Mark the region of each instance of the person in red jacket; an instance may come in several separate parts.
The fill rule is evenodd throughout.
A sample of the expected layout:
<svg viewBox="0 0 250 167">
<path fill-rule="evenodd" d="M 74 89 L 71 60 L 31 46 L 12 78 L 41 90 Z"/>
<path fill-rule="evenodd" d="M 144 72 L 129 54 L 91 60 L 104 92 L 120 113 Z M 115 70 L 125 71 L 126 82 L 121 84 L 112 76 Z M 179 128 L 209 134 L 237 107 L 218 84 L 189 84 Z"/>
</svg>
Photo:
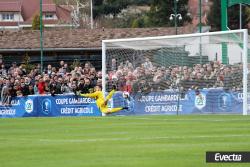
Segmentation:
<svg viewBox="0 0 250 167">
<path fill-rule="evenodd" d="M 46 94 L 45 93 L 45 83 L 43 79 L 44 78 L 40 78 L 38 84 L 38 91 L 40 95 Z"/>
</svg>

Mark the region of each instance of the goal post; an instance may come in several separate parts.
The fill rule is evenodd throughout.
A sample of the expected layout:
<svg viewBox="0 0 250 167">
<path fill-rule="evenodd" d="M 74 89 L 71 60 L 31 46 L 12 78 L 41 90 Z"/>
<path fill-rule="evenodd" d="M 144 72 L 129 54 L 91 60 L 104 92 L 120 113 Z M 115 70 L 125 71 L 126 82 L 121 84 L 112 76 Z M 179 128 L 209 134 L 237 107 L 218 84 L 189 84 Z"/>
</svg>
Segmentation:
<svg viewBox="0 0 250 167">
<path fill-rule="evenodd" d="M 148 110 L 144 112 L 153 112 L 157 110 L 160 113 L 170 113 L 174 111 L 185 114 L 192 113 L 222 113 L 229 114 L 233 113 L 247 115 L 250 109 L 248 105 L 250 98 L 248 98 L 248 91 L 249 81 L 248 77 L 250 65 L 250 60 L 248 56 L 248 29 L 225 31 L 202 33 L 165 36 L 102 40 L 102 67 L 103 83 L 102 81 L 103 92 L 109 92 L 114 84 L 117 86 L 119 91 L 124 92 L 128 92 L 135 98 L 135 110 Z M 227 62 L 223 61 L 222 52 L 222 48 L 226 43 L 228 54 Z M 148 109 L 148 105 L 154 107 L 155 105 L 157 109 Z"/>
<path fill-rule="evenodd" d="M 248 31 L 249 30 L 245 29 L 241 31 L 243 31 L 243 115 L 247 115 L 248 113 L 248 75 L 249 73 L 248 60 L 249 62 L 248 57 Z"/>
</svg>

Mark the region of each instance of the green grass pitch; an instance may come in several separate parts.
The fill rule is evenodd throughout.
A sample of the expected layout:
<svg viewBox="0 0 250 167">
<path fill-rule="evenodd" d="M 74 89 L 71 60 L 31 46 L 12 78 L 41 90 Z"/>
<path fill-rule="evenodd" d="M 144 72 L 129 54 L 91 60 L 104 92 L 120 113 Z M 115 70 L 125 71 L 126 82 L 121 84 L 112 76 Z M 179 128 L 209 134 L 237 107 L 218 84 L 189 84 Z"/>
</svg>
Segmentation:
<svg viewBox="0 0 250 167">
<path fill-rule="evenodd" d="M 233 167 L 250 166 L 250 163 L 223 164 L 205 163 L 205 151 L 250 151 L 250 116 L 222 115 L 191 115 L 189 116 L 140 116 L 118 117 L 78 117 L 56 118 L 29 118 L 7 119 L 0 119 L 0 166 L 3 167 L 103 167 L 204 167 Z"/>
</svg>

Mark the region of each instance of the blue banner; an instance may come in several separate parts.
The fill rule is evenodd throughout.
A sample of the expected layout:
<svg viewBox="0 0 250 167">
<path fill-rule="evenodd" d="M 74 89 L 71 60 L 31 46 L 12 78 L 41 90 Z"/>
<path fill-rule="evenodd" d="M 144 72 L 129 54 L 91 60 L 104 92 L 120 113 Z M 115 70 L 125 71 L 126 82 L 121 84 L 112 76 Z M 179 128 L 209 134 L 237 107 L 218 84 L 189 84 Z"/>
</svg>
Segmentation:
<svg viewBox="0 0 250 167">
<path fill-rule="evenodd" d="M 19 117 L 34 117 L 41 116 L 45 117 L 64 116 L 100 116 L 102 115 L 95 103 L 95 100 L 88 98 L 71 95 L 65 95 L 51 96 L 47 95 L 49 96 L 35 96 L 19 97 L 13 98 L 10 105 L 0 106 L 0 117 L 4 118 Z"/>
<path fill-rule="evenodd" d="M 40 96 L 38 99 L 37 108 L 38 112 L 38 116 L 101 116 L 101 113 L 95 103 L 95 99 L 77 96 L 71 95 L 73 96 L 62 96 L 58 95 L 60 96 Z"/>
<path fill-rule="evenodd" d="M 238 92 L 227 92 L 222 89 L 203 89 L 202 91 L 198 92 L 191 90 L 182 95 L 177 91 L 170 91 L 152 92 L 147 94 L 139 93 L 130 96 L 134 97 L 127 103 L 129 109 L 113 114 L 116 115 L 144 115 L 161 114 L 174 115 L 181 114 L 179 115 L 192 114 L 227 114 L 241 114 L 243 111 L 242 93 Z M 127 100 L 122 98 L 122 94 L 116 94 L 114 102 L 114 107 L 122 106 L 126 106 L 126 102 Z"/>
<path fill-rule="evenodd" d="M 182 95 L 177 91 L 167 91 L 144 93 L 139 93 L 129 96 L 129 98 L 124 98 L 123 92 L 116 92 L 109 104 L 109 107 L 127 107 L 129 108 L 111 115 L 143 115 L 162 114 L 173 115 L 180 114 L 180 115 L 191 114 L 241 114 L 243 110 L 243 92 L 237 92 L 225 91 L 222 89 L 204 89 L 199 92 L 191 90 Z M 95 103 L 95 99 L 71 95 L 63 95 L 51 96 L 37 96 L 17 97 L 12 100 L 10 106 L 0 106 L 0 118 L 10 117 L 35 117 L 76 116 L 100 116 L 102 115 Z"/>
<path fill-rule="evenodd" d="M 33 116 L 33 117 L 37 116 L 37 111 L 35 107 L 34 109 L 34 102 L 35 104 L 37 100 L 36 97 L 32 96 L 28 96 L 30 97 L 17 97 L 13 99 L 12 100 L 10 105 L 8 105 L 0 106 L 0 117 L 26 117 Z"/>
</svg>

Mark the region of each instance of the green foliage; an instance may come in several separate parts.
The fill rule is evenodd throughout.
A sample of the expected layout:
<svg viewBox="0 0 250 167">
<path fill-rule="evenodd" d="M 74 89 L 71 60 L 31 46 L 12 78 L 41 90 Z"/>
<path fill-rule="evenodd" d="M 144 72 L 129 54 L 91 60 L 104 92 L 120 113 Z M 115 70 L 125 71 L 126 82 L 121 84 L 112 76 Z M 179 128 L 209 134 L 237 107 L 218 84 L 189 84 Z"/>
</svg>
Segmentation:
<svg viewBox="0 0 250 167">
<path fill-rule="evenodd" d="M 220 17 L 221 19 L 221 5 L 220 0 L 214 0 L 213 2 L 213 6 L 212 4 L 208 17 L 208 23 L 211 27 L 213 31 L 218 30 L 220 30 L 221 24 Z"/>
<path fill-rule="evenodd" d="M 139 17 L 133 20 L 131 26 L 131 28 L 140 28 L 147 27 L 151 27 L 151 22 L 150 24 L 149 17 L 146 15 Z"/>
<path fill-rule="evenodd" d="M 132 22 L 132 24 L 131 28 L 138 28 L 139 26 L 139 21 L 140 20 L 136 19 Z"/>
<path fill-rule="evenodd" d="M 174 0 L 94 0 L 93 3 L 94 7 L 93 8 L 93 15 L 95 19 L 99 19 L 103 22 L 105 22 L 104 25 L 109 22 L 112 23 L 108 25 L 109 28 L 112 24 L 112 28 L 138 27 L 149 27 L 174 26 L 174 21 L 169 21 L 170 14 L 174 13 Z M 138 6 L 143 5 L 150 6 L 151 8 L 149 12 L 145 13 L 141 13 L 140 15 L 136 14 L 131 14 L 124 16 L 121 18 L 115 17 L 119 14 L 121 14 L 121 11 L 132 5 Z M 180 26 L 187 22 L 191 22 L 191 18 L 187 15 L 188 9 L 188 0 L 179 0 L 177 4 L 177 13 L 181 14 L 183 19 L 178 21 L 177 25 Z M 58 4 L 62 4 L 65 0 L 53 0 Z M 108 15 L 112 15 L 112 18 L 104 18 Z"/>
<path fill-rule="evenodd" d="M 38 14 L 36 14 L 33 19 L 32 22 L 32 30 L 40 30 L 40 15 Z"/>
<path fill-rule="evenodd" d="M 154 1 L 152 0 L 95 0 L 94 2 L 93 0 L 94 8 L 94 18 L 98 17 L 102 15 L 108 15 L 110 14 L 114 16 L 114 17 L 118 14 L 124 9 L 130 5 L 149 5 Z"/>
<path fill-rule="evenodd" d="M 140 20 L 145 16 L 145 12 L 141 13 L 122 13 L 119 15 L 120 17 L 109 18 L 111 17 L 103 18 L 104 17 L 99 18 L 100 22 L 103 27 L 110 28 L 126 28 L 137 27 L 135 24 L 133 27 L 134 22 L 137 22 L 134 20 Z"/>
<path fill-rule="evenodd" d="M 240 9 L 239 5 L 235 5 L 229 8 L 228 9 L 228 17 L 229 21 L 228 26 L 230 29 L 239 29 L 240 25 L 239 21 L 240 13 L 239 15 Z M 247 24 L 248 23 L 246 18 L 248 17 L 246 11 L 246 7 L 242 5 L 242 28 L 246 28 Z"/>
<path fill-rule="evenodd" d="M 62 3 L 62 0 L 53 0 L 54 3 L 58 4 Z"/>
<path fill-rule="evenodd" d="M 75 59 L 70 67 L 72 70 L 76 67 L 82 66 L 81 65 L 80 60 L 79 59 Z"/>
<path fill-rule="evenodd" d="M 214 0 L 213 3 L 212 7 L 211 5 L 211 10 L 209 14 L 208 15 L 208 20 L 210 26 L 211 24 L 212 31 L 220 31 L 221 29 L 221 1 L 219 0 Z M 239 24 L 239 5 L 235 5 L 228 8 L 228 27 L 231 29 L 237 29 L 240 27 Z M 242 7 L 242 28 L 246 28 L 247 26 L 247 24 L 250 20 L 250 12 L 249 7 L 243 6 Z"/>
<path fill-rule="evenodd" d="M 62 5 L 68 4 L 66 3 L 68 2 L 70 4 L 75 4 L 75 0 L 53 0 L 55 4 Z M 80 0 L 83 1 L 87 1 L 85 0 Z"/>
<path fill-rule="evenodd" d="M 173 20 L 169 20 L 170 15 L 173 14 L 174 14 L 174 0 L 153 0 L 150 11 L 148 14 L 148 22 L 150 23 L 149 26 L 172 26 L 174 25 L 174 21 Z M 178 20 L 177 18 L 177 24 L 178 26 L 182 26 L 185 22 L 191 22 L 191 18 L 187 15 L 188 11 L 188 0 L 182 0 L 177 2 L 177 14 L 181 14 L 182 18 L 182 20 Z"/>
<path fill-rule="evenodd" d="M 151 5 L 153 1 L 154 0 L 131 0 L 131 2 L 130 3 L 134 5 Z"/>
<path fill-rule="evenodd" d="M 30 73 L 31 70 L 35 68 L 35 65 L 30 63 L 30 57 L 27 52 L 24 56 L 23 61 L 24 65 L 23 63 L 23 66 L 26 70 L 27 73 Z"/>
<path fill-rule="evenodd" d="M 170 21 L 169 18 L 172 13 L 174 13 L 174 2 L 171 0 L 152 0 L 151 5 L 150 11 L 145 13 L 137 14 L 131 14 L 127 16 L 122 16 L 125 18 L 120 22 L 125 21 L 122 23 L 118 23 L 119 27 L 130 27 L 134 28 L 151 27 L 174 26 L 174 21 Z M 188 9 L 187 5 L 188 1 L 189 0 L 183 0 L 178 2 L 177 7 L 177 13 L 181 14 L 183 19 L 179 21 L 179 19 L 177 25 L 181 26 L 186 22 L 190 22 L 191 18 L 187 15 Z M 135 4 L 135 2 L 130 1 L 129 5 L 130 4 Z M 142 0 L 141 2 L 137 2 L 138 4 L 143 3 L 141 4 L 145 3 Z"/>
<path fill-rule="evenodd" d="M 105 0 L 107 1 L 101 0 L 96 0 L 98 1 L 94 2 L 94 10 L 93 8 L 94 14 L 94 18 L 95 18 L 102 15 L 108 15 L 110 14 L 114 16 L 114 17 L 121 12 L 121 10 L 125 8 L 130 4 L 129 1 L 130 0 Z"/>
<path fill-rule="evenodd" d="M 245 11 L 246 13 L 246 17 L 247 15 L 246 20 L 248 24 L 250 21 L 250 7 L 248 7 L 250 6 L 246 7 Z"/>
</svg>

